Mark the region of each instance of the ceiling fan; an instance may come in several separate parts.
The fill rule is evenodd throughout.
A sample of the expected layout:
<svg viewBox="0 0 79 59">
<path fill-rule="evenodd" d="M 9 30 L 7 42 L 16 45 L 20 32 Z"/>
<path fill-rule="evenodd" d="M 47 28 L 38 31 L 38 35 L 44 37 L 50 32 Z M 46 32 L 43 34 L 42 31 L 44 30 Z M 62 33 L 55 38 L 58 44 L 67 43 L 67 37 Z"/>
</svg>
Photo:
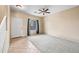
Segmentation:
<svg viewBox="0 0 79 59">
<path fill-rule="evenodd" d="M 42 13 L 43 15 L 47 14 L 51 14 L 50 13 L 48 8 L 44 8 L 37 10 L 41 12 L 37 13 L 40 14 Z"/>
</svg>

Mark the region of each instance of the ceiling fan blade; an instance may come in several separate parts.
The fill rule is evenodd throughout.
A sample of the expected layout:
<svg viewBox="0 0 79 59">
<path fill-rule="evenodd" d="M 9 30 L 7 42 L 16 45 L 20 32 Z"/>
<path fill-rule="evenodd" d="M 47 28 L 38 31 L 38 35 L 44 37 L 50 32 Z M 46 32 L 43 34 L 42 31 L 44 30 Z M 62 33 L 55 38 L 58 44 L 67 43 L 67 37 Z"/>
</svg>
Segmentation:
<svg viewBox="0 0 79 59">
<path fill-rule="evenodd" d="M 45 13 L 49 13 L 51 12 L 47 12 Z"/>
<path fill-rule="evenodd" d="M 50 10 L 48 9 L 44 10 L 46 11 Z"/>
</svg>

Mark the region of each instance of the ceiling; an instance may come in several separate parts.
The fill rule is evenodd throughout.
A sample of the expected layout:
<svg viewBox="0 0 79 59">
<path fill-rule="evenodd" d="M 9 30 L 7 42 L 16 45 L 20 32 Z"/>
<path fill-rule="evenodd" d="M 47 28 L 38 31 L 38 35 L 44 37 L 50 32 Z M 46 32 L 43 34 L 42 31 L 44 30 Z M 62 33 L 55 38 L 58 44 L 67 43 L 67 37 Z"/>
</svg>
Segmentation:
<svg viewBox="0 0 79 59">
<path fill-rule="evenodd" d="M 31 14 L 32 15 L 39 16 L 43 17 L 42 16 L 46 16 L 52 14 L 65 10 L 76 7 L 78 5 L 22 5 L 22 7 L 16 7 L 16 5 L 11 5 L 11 7 L 10 5 L 11 9 L 22 12 Z M 38 10 L 42 8 L 48 8 L 49 10 L 47 11 L 52 12 L 50 14 L 46 14 L 44 15 L 41 13 L 42 14 L 36 13 L 34 12 L 40 12 Z"/>
</svg>

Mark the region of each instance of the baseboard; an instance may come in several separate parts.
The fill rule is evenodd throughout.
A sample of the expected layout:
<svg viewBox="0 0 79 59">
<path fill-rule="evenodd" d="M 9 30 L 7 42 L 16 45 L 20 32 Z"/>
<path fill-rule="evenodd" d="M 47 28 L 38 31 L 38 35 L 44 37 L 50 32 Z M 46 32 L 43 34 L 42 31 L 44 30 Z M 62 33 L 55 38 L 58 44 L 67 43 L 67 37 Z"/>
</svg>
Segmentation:
<svg viewBox="0 0 79 59">
<path fill-rule="evenodd" d="M 20 36 L 16 37 L 12 37 L 11 39 L 20 38 L 26 38 L 26 36 Z"/>
</svg>

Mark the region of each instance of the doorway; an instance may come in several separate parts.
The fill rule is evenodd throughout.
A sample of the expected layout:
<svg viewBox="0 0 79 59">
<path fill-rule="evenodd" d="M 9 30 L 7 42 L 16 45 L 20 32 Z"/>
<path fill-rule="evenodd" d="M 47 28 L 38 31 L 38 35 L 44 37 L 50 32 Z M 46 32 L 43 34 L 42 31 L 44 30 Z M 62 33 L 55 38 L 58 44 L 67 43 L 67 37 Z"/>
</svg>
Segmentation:
<svg viewBox="0 0 79 59">
<path fill-rule="evenodd" d="M 38 34 L 39 34 L 39 20 L 32 20 L 29 18 L 28 17 L 27 26 L 27 36 Z"/>
</svg>

